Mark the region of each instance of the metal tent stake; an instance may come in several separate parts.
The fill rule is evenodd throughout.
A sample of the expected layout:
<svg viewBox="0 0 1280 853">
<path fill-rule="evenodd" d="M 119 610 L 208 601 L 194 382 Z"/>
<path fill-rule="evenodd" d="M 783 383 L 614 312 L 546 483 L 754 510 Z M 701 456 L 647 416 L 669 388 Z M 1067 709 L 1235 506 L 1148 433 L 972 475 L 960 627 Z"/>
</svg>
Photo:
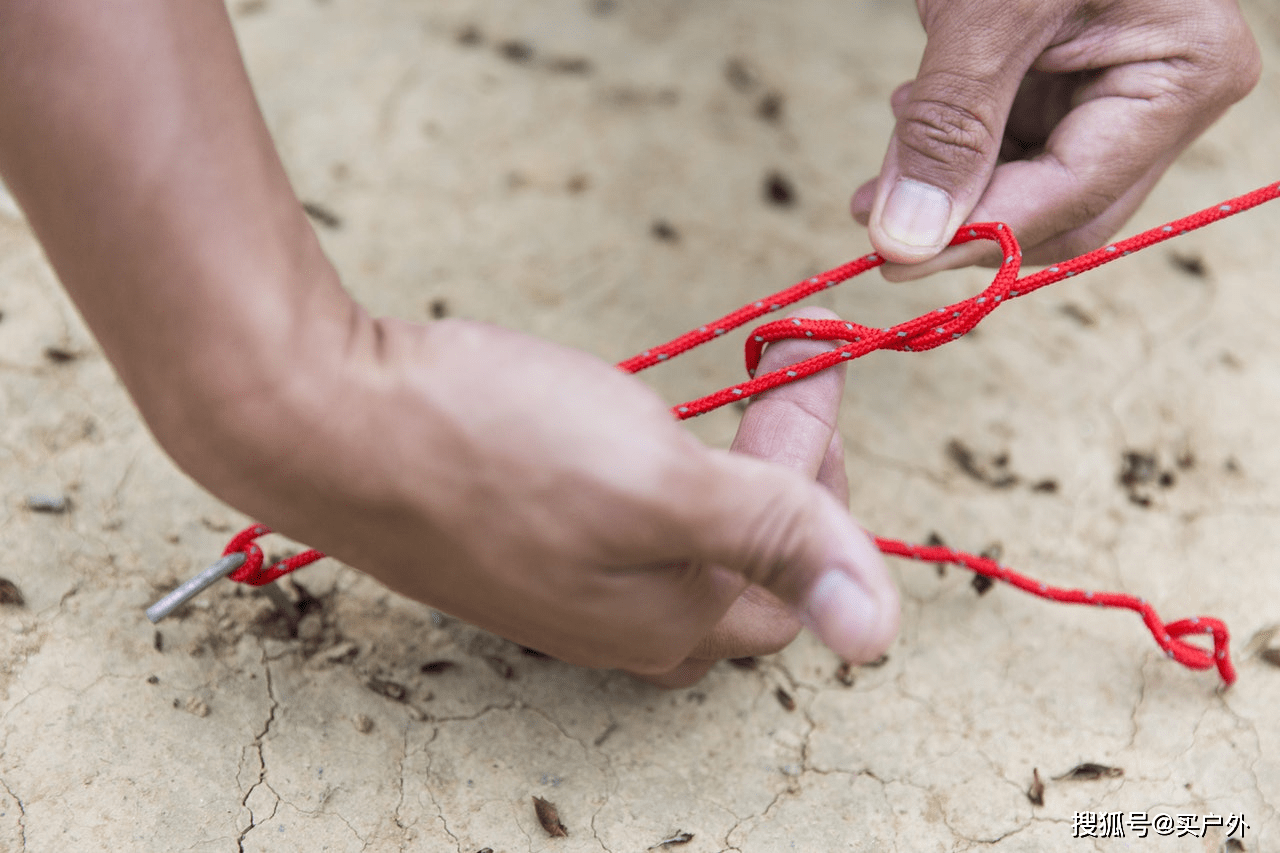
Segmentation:
<svg viewBox="0 0 1280 853">
<path fill-rule="evenodd" d="M 243 565 L 247 559 L 244 553 L 238 552 L 225 556 L 182 584 L 146 609 L 147 618 L 153 623 L 158 622 L 216 582 L 230 574 Z"/>
</svg>

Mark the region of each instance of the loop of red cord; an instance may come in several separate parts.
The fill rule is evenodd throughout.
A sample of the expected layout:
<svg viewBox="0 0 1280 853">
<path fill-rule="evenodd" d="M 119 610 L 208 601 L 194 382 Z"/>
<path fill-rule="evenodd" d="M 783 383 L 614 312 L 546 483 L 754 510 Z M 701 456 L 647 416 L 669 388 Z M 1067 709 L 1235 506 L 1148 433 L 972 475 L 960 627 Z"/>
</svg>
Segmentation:
<svg viewBox="0 0 1280 853">
<path fill-rule="evenodd" d="M 756 328 L 746 342 L 747 381 L 672 408 L 677 419 L 688 419 L 878 350 L 925 351 L 960 338 L 1004 302 L 1280 197 L 1280 183 L 1276 183 L 1018 279 L 1022 254 L 1011 230 L 1000 222 L 964 225 L 950 245 L 985 239 L 999 243 L 1004 258 L 991 284 L 981 294 L 888 328 L 872 328 L 845 321 L 790 319 L 769 322 Z M 876 536 L 875 543 L 883 553 L 933 563 L 952 563 L 1055 602 L 1130 609 L 1140 614 L 1156 642 L 1169 658 L 1197 671 L 1214 667 L 1228 687 L 1237 679 L 1229 654 L 1229 631 L 1223 622 L 1211 617 L 1195 617 L 1163 624 L 1149 602 L 1127 594 L 1053 587 L 1020 574 L 989 559 L 939 546 L 913 545 Z M 885 262 L 874 253 L 815 276 L 616 365 L 632 374 L 670 359 L 756 319 L 854 277 Z M 254 525 L 240 532 L 228 543 L 223 555 L 243 551 L 247 562 L 229 577 L 237 581 L 259 587 L 326 556 L 311 549 L 264 567 L 263 552 L 254 540 L 271 531 L 263 525 Z M 764 375 L 755 375 L 763 349 L 767 343 L 792 337 L 845 341 L 841 347 Z M 1211 634 L 1212 652 L 1180 639 L 1191 634 Z"/>
</svg>

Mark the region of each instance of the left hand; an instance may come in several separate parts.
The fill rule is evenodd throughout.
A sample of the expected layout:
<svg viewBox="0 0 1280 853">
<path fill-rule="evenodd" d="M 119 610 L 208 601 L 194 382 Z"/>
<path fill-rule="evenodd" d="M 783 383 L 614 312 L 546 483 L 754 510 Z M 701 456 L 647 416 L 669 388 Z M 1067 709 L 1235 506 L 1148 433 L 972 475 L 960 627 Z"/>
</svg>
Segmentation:
<svg viewBox="0 0 1280 853">
<path fill-rule="evenodd" d="M 1030 264 L 1052 263 L 1101 246 L 1134 211 L 1178 154 L 1258 82 L 1261 66 L 1258 48 L 1234 0 L 1024 0 L 917 0 L 928 40 L 917 77 L 894 91 L 891 103 L 897 122 L 879 177 L 860 186 L 850 204 L 854 218 L 869 228 L 872 245 L 890 263 L 881 268 L 886 279 L 897 282 L 972 263 L 999 263 L 998 251 L 985 241 L 944 248 L 964 222 L 1003 221 L 1011 226 Z"/>
<path fill-rule="evenodd" d="M 843 441 L 836 425 L 847 372 L 844 364 L 758 395 L 749 404 L 731 448 L 732 452 L 754 456 L 799 471 L 828 489 L 843 506 L 849 503 L 849 486 L 844 461 Z M 680 665 L 663 674 L 637 674 L 642 679 L 667 688 L 685 687 L 699 680 L 721 659 L 773 654 L 790 644 L 802 627 L 791 608 L 763 587 L 742 582 L 741 594 L 719 622 Z M 758 373 L 770 372 L 836 347 L 834 342 L 784 340 L 767 346 Z M 787 316 L 811 319 L 838 319 L 828 310 L 810 307 L 793 312 Z"/>
</svg>

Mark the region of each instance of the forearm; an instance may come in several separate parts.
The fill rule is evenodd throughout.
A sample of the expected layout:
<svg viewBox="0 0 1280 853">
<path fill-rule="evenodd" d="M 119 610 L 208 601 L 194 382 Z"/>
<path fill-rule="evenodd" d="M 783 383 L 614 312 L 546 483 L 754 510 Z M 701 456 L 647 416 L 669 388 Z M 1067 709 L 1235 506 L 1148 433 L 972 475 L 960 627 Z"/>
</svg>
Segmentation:
<svg viewBox="0 0 1280 853">
<path fill-rule="evenodd" d="M 104 2 L 100 0 L 60 0 L 54 3 L 0 1 L 0 171 L 23 207 L 56 271 L 157 436 L 182 464 L 201 454 L 189 442 L 215 440 L 221 412 L 232 421 L 251 400 L 276 396 L 295 348 L 319 345 L 316 336 L 342 334 L 354 306 L 343 293 L 294 197 L 253 97 L 222 2 L 218 0 Z"/>
<path fill-rule="evenodd" d="M 0 0 L 0 166 L 56 269 L 161 443 L 185 470 L 221 498 L 283 532 L 346 560 L 402 592 L 565 660 L 655 673 L 679 666 L 750 582 L 766 583 L 847 659 L 873 659 L 887 644 L 896 626 L 896 598 L 870 541 L 811 474 L 706 450 L 679 427 L 662 401 L 634 378 L 587 354 L 501 329 L 453 320 L 426 326 L 370 319 L 341 289 L 289 187 L 252 95 L 221 0 Z M 820 459 L 834 434 L 834 407 L 817 442 Z M 783 620 L 784 643 L 796 623 Z"/>
</svg>

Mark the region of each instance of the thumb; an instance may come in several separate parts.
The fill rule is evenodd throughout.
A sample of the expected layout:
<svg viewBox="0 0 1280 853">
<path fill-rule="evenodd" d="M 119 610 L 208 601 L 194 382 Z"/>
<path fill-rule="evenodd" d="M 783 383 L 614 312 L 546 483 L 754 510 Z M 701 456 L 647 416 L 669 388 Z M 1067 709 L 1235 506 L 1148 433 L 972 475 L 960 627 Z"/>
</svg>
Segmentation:
<svg viewBox="0 0 1280 853">
<path fill-rule="evenodd" d="M 742 574 L 749 582 L 763 587 L 791 606 L 798 617 L 830 648 L 846 660 L 862 662 L 874 659 L 886 650 L 897 632 L 899 613 L 898 597 L 875 544 L 826 489 L 799 473 L 758 459 L 725 453 L 714 457 L 720 470 L 712 475 L 717 492 L 708 503 L 720 512 L 700 528 L 706 532 L 704 559 Z"/>
<path fill-rule="evenodd" d="M 875 544 L 827 489 L 814 482 L 811 475 L 748 456 L 723 452 L 710 455 L 711 470 L 703 472 L 704 516 L 696 526 L 701 541 L 695 545 L 701 560 L 733 571 L 777 596 L 830 648 L 846 660 L 862 662 L 874 659 L 886 650 L 898 630 L 898 597 Z"/>
<path fill-rule="evenodd" d="M 870 239 L 877 252 L 891 262 L 914 263 L 930 259 L 944 248 L 980 199 L 996 165 L 1006 121 L 1021 81 L 1041 47 L 1025 35 L 1043 31 L 1042 27 L 993 6 L 990 15 L 974 14 L 974 4 L 933 3 L 922 12 L 928 37 L 918 75 L 910 86 L 896 92 L 893 105 L 897 123 L 880 174 L 869 221 Z"/>
</svg>

